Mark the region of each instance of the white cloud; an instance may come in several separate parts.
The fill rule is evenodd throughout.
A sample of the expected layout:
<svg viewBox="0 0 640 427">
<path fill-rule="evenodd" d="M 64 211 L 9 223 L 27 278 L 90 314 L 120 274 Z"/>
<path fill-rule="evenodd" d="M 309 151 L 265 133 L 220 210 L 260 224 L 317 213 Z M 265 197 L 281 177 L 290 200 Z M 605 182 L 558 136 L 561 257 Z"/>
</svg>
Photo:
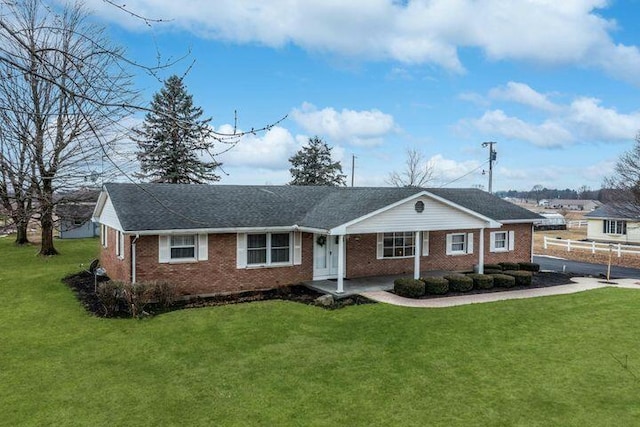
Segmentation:
<svg viewBox="0 0 640 427">
<path fill-rule="evenodd" d="M 442 154 L 438 154 L 431 157 L 428 161 L 434 168 L 434 182 L 428 185 L 433 186 L 443 185 L 447 187 L 450 183 L 454 186 L 460 186 L 465 183 L 474 182 L 482 172 L 480 168 L 481 163 L 477 160 L 459 161 L 445 158 Z"/>
<path fill-rule="evenodd" d="M 233 167 L 239 166 L 250 167 L 255 167 L 274 170 L 288 167 L 288 160 L 300 147 L 300 141 L 293 137 L 287 129 L 277 126 L 261 135 L 247 135 L 241 138 L 235 146 L 229 147 L 219 144 L 216 148 L 216 152 L 222 152 L 225 148 L 229 148 L 229 150 L 215 157 L 223 163 L 223 168 L 228 166 Z M 233 130 L 230 125 L 224 125 L 216 130 L 221 133 L 231 133 Z"/>
<path fill-rule="evenodd" d="M 529 106 L 534 108 L 553 112 L 558 110 L 559 106 L 548 100 L 547 96 L 536 91 L 529 86 L 523 83 L 515 82 L 510 81 L 504 86 L 491 89 L 489 93 L 489 98 L 515 102 Z"/>
<path fill-rule="evenodd" d="M 291 113 L 291 118 L 306 131 L 312 134 L 328 138 L 330 142 L 344 142 L 359 146 L 376 146 L 382 144 L 384 136 L 394 131 L 396 127 L 392 116 L 375 109 L 359 111 L 345 109 L 338 111 L 330 107 L 319 110 L 313 105 L 305 102 L 300 108 L 294 108 Z"/>
<path fill-rule="evenodd" d="M 527 141 L 535 145 L 545 147 L 557 147 L 573 142 L 574 138 L 572 134 L 560 124 L 547 120 L 540 124 L 532 124 L 518 118 L 508 116 L 501 110 L 486 111 L 481 118 L 461 122 L 463 126 L 471 126 L 488 135 L 499 135 L 506 138 Z"/>
<path fill-rule="evenodd" d="M 568 104 L 551 103 L 545 95 L 541 94 L 525 84 L 510 82 L 505 86 L 489 90 L 489 98 L 504 100 L 526 105 L 547 114 L 548 117 L 537 123 L 509 115 L 501 109 L 486 110 L 481 117 L 474 119 L 463 119 L 458 122 L 457 130 L 467 133 L 472 130 L 478 131 L 491 138 L 501 137 L 529 142 L 539 147 L 559 147 L 578 142 L 620 142 L 632 140 L 640 128 L 640 111 L 621 113 L 614 109 L 602 106 L 599 99 L 587 97 L 578 97 Z"/>
<path fill-rule="evenodd" d="M 408 64 L 432 63 L 454 72 L 465 72 L 458 54 L 458 48 L 478 48 L 493 60 L 516 60 L 553 65 L 574 65 L 600 68 L 611 75 L 640 84 L 640 52 L 637 46 L 616 43 L 610 35 L 616 28 L 615 22 L 604 18 L 598 11 L 609 6 L 606 0 L 525 1 L 517 0 L 431 0 L 410 0 L 403 2 L 388 0 L 357 0 L 345 1 L 307 0 L 303 2 L 247 0 L 241 2 L 234 0 L 176 2 L 172 0 L 133 0 L 127 3 L 128 9 L 145 16 L 165 18 L 167 22 L 155 25 L 154 29 L 178 28 L 193 32 L 202 37 L 239 43 L 257 43 L 276 48 L 292 44 L 311 51 L 371 60 L 393 60 Z M 102 0 L 88 0 L 89 4 L 102 16 L 115 22 L 142 30 L 146 28 L 143 22 L 132 18 Z"/>
<path fill-rule="evenodd" d="M 628 114 L 622 114 L 611 108 L 605 108 L 600 105 L 600 100 L 593 98 L 587 98 L 583 97 L 577 99 L 571 103 L 566 120 L 576 129 L 576 133 L 583 135 L 591 139 L 604 140 L 629 140 L 634 137 L 640 126 L 640 111 L 636 111 Z"/>
</svg>

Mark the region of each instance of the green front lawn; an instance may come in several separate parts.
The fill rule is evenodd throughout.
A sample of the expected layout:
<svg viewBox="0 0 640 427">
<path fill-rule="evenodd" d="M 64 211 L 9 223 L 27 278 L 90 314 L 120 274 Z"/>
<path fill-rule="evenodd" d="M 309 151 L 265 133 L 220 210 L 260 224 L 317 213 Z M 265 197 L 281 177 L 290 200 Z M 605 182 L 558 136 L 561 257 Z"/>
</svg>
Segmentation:
<svg viewBox="0 0 640 427">
<path fill-rule="evenodd" d="M 36 247 L 13 248 L 11 238 L 0 238 L 0 425 L 363 425 L 637 425 L 640 413 L 640 291 L 607 289 L 580 294 L 441 309 L 408 309 L 379 304 L 354 306 L 332 312 L 291 302 L 273 301 L 178 311 L 144 320 L 94 318 L 87 314 L 59 278 L 91 260 L 97 252 L 98 240 L 57 241 L 61 256 L 49 259 L 38 258 Z"/>
</svg>

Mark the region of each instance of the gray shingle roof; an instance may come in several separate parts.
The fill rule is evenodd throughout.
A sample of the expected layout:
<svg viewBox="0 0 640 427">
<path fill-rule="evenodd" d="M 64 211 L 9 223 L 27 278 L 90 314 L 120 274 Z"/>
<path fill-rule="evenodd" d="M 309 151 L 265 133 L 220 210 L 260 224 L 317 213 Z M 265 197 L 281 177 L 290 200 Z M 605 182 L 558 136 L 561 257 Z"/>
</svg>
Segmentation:
<svg viewBox="0 0 640 427">
<path fill-rule="evenodd" d="M 422 189 L 418 188 L 364 187 L 266 186 L 162 184 L 136 184 L 108 183 L 104 186 L 112 202 L 124 231 L 214 228 L 273 227 L 289 227 L 295 225 L 323 229 L 329 229 L 348 222 L 425 190 L 497 221 L 514 220 L 537 220 L 541 216 L 477 189 Z"/>
<path fill-rule="evenodd" d="M 586 218 L 602 218 L 623 219 L 640 220 L 640 207 L 631 203 L 619 202 L 617 203 L 607 203 L 584 215 Z"/>
</svg>

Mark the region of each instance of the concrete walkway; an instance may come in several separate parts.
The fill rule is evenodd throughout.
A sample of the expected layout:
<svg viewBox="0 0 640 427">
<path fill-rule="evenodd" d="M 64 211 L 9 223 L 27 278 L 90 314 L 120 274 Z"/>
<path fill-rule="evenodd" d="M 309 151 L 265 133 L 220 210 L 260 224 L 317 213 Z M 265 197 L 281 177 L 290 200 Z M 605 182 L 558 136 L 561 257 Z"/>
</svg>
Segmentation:
<svg viewBox="0 0 640 427">
<path fill-rule="evenodd" d="M 431 308 L 451 307 L 455 306 L 499 301 L 513 299 L 520 299 L 547 296 L 569 294 L 612 286 L 616 287 L 636 289 L 640 290 L 640 281 L 636 279 L 618 279 L 611 283 L 602 283 L 604 279 L 583 277 L 572 278 L 573 284 L 561 285 L 544 288 L 536 288 L 521 290 L 497 292 L 481 294 L 423 299 L 416 299 L 406 298 L 384 291 L 380 291 L 364 292 L 360 294 L 375 301 L 406 307 Z"/>
</svg>

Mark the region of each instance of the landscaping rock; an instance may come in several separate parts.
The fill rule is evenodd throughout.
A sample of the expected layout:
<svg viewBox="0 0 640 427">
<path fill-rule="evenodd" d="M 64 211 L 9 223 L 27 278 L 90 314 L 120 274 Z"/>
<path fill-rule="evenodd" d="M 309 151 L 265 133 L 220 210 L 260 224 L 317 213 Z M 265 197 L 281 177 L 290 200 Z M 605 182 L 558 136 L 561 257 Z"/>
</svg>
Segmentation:
<svg viewBox="0 0 640 427">
<path fill-rule="evenodd" d="M 315 303 L 320 306 L 329 307 L 333 305 L 334 305 L 335 301 L 333 296 L 329 294 L 327 294 L 319 297 L 315 299 Z"/>
</svg>

